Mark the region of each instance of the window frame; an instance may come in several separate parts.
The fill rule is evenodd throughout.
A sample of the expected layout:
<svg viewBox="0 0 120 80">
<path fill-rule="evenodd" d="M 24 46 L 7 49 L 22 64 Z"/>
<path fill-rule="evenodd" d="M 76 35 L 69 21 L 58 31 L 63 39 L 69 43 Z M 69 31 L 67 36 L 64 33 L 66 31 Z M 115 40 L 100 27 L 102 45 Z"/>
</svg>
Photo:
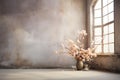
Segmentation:
<svg viewBox="0 0 120 80">
<path fill-rule="evenodd" d="M 102 38 L 101 44 L 95 44 L 94 42 L 94 45 L 101 45 L 101 52 L 97 54 L 103 54 L 104 55 L 109 54 L 107 55 L 114 54 L 115 50 L 115 38 L 113 42 L 109 42 L 109 35 L 112 34 L 114 35 L 115 31 L 114 31 L 111 33 L 109 33 L 109 26 L 110 24 L 114 24 L 113 27 L 115 26 L 114 21 L 114 7 L 113 8 L 113 11 L 109 12 L 106 13 L 108 14 L 103 15 L 103 8 L 107 7 L 111 4 L 113 3 L 113 6 L 114 6 L 114 1 L 114 0 L 108 3 L 104 6 L 103 5 L 103 0 L 101 0 L 101 8 L 97 9 L 94 9 L 95 5 L 97 2 L 97 0 L 94 0 L 94 2 L 92 6 L 92 25 L 93 23 L 92 32 L 93 30 L 92 35 L 93 35 L 92 39 L 95 40 L 95 37 L 97 37 L 95 34 L 95 28 L 101 28 L 101 35 L 97 35 L 99 36 L 103 37 Z M 106 16 L 110 16 L 108 15 L 110 14 L 113 13 L 113 20 L 111 21 L 109 21 L 109 17 L 108 18 L 107 17 L 108 21 L 107 23 L 103 23 L 103 18 Z M 101 18 L 101 25 L 99 25 L 95 26 L 95 18 Z M 95 10 L 98 10 L 101 9 L 101 17 L 95 17 Z M 113 44 L 114 50 L 113 52 L 110 52 L 109 45 L 112 44 Z M 108 47 L 108 51 L 106 54 L 104 51 L 104 45 L 106 44 Z M 104 27 L 107 26 L 108 26 L 108 33 L 106 34 L 104 34 Z M 108 36 L 108 42 L 109 43 L 104 43 L 104 36 L 108 35 L 106 36 Z M 107 9 L 108 11 L 108 8 Z"/>
</svg>

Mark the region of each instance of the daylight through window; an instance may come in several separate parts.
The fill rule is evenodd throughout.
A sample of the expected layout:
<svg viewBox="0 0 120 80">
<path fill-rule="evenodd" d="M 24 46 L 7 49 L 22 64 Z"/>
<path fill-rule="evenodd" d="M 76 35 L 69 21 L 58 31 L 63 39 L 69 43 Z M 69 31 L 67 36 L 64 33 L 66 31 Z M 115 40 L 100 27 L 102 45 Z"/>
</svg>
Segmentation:
<svg viewBox="0 0 120 80">
<path fill-rule="evenodd" d="M 95 52 L 100 53 L 106 53 L 104 54 L 110 53 L 114 53 L 114 1 L 112 0 L 97 0 L 93 8 L 94 13 L 93 24 L 94 22 L 94 27 L 93 32 L 94 30 L 94 36 L 95 46 L 97 46 L 97 50 L 96 48 Z"/>
</svg>

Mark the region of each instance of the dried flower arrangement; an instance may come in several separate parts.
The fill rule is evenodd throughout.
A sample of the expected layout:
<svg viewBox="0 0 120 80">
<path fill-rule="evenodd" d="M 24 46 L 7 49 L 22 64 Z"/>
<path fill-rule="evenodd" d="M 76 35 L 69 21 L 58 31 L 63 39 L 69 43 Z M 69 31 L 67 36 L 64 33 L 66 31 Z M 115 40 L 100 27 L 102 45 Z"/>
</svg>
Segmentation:
<svg viewBox="0 0 120 80">
<path fill-rule="evenodd" d="M 67 53 L 74 57 L 77 61 L 83 61 L 81 62 L 91 61 L 94 57 L 98 56 L 94 53 L 92 52 L 97 48 L 91 47 L 87 49 L 84 49 L 84 44 L 85 38 L 87 35 L 86 31 L 85 30 L 81 30 L 83 31 L 78 32 L 78 36 L 76 41 L 70 40 L 72 39 L 67 40 L 63 43 L 61 44 L 62 48 L 60 51 L 56 51 L 56 53 Z M 92 45 L 94 44 L 92 43 L 91 43 Z"/>
</svg>

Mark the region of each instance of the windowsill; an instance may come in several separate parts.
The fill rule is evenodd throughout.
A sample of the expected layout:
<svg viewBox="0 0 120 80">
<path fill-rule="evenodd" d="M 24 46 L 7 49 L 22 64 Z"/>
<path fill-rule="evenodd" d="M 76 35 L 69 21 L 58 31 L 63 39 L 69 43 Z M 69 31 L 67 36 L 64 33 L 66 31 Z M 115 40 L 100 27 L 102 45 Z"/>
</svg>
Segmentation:
<svg viewBox="0 0 120 80">
<path fill-rule="evenodd" d="M 99 56 L 104 57 L 120 57 L 120 54 L 97 54 L 98 58 Z"/>
</svg>

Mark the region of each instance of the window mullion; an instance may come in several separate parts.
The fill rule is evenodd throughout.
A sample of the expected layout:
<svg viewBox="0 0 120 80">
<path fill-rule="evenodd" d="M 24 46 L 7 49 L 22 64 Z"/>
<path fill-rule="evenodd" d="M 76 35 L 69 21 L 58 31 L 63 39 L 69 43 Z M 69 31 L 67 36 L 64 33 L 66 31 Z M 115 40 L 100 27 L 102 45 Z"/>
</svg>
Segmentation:
<svg viewBox="0 0 120 80">
<path fill-rule="evenodd" d="M 98 15 L 102 17 L 101 18 L 99 17 L 95 17 L 95 11 L 97 13 L 95 10 L 97 9 L 93 9 L 94 13 L 93 11 L 93 26 L 94 24 L 93 29 L 93 37 L 96 42 L 101 36 L 102 40 L 101 39 L 100 44 L 96 43 L 93 45 L 98 45 L 99 47 L 100 48 L 95 51 L 99 53 L 101 52 L 101 54 L 103 54 L 107 52 L 112 52 L 111 48 L 112 49 L 113 48 L 112 45 L 114 45 L 113 39 L 111 39 L 111 37 L 115 36 L 110 34 L 114 34 L 113 30 L 112 31 L 110 30 L 114 28 L 113 27 L 114 22 L 114 18 L 111 19 L 112 15 L 114 11 L 113 12 L 109 12 L 110 7 L 108 9 L 108 6 L 111 6 L 110 4 L 112 4 L 112 2 L 106 5 L 107 9 L 106 7 L 106 11 L 105 12 L 108 14 L 104 15 L 104 2 L 105 1 L 101 0 L 98 1 L 100 2 L 101 1 L 100 6 L 101 4 L 101 12 L 99 13 L 102 13 Z M 108 3 L 108 1 L 105 2 Z M 108 30 L 109 31 L 106 30 L 107 28 Z M 99 20 L 97 19 L 100 18 Z M 107 20 L 107 24 L 106 22 Z M 108 17 L 105 17 L 106 16 Z M 111 25 L 111 28 L 110 27 Z"/>
<path fill-rule="evenodd" d="M 102 47 L 102 53 L 104 53 L 104 49 L 103 51 L 104 47 L 103 40 L 103 32 L 104 34 L 103 29 L 103 0 L 101 0 L 101 20 L 102 26 L 101 24 L 102 32 L 102 37 L 101 35 L 102 39 L 101 43 L 102 42 L 101 44 L 103 45 L 101 45 Z"/>
</svg>

